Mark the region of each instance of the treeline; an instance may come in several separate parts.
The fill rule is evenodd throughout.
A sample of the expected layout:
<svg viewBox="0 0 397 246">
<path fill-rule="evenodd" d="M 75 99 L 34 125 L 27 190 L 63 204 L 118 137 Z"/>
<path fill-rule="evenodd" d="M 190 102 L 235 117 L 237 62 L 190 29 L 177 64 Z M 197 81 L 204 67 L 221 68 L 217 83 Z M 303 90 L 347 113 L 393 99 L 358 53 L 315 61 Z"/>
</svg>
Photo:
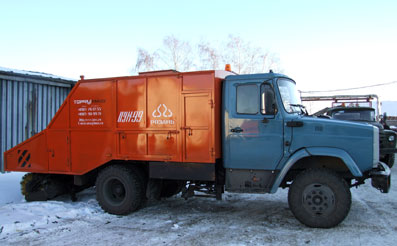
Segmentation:
<svg viewBox="0 0 397 246">
<path fill-rule="evenodd" d="M 206 70 L 213 70 L 224 69 L 225 64 L 231 64 L 232 70 L 240 74 L 268 72 L 270 68 L 276 72 L 281 72 L 278 58 L 273 54 L 260 47 L 255 46 L 251 42 L 244 40 L 239 36 L 229 35 L 225 41 L 221 41 L 216 43 L 212 43 L 207 41 L 201 41 L 196 44 L 192 44 L 189 42 L 178 38 L 173 35 L 164 37 L 161 47 L 154 51 L 149 51 L 144 48 L 137 48 L 137 59 L 133 71 L 136 73 L 150 71 L 172 69 L 179 71 Z"/>
</svg>

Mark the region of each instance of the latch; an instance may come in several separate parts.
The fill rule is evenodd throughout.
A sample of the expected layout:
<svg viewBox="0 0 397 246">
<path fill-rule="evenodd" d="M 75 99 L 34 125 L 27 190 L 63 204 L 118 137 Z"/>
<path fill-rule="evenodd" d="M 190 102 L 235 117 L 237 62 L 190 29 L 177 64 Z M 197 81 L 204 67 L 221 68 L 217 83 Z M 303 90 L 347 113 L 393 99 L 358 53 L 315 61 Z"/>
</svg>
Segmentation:
<svg viewBox="0 0 397 246">
<path fill-rule="evenodd" d="M 167 138 L 167 140 L 170 139 L 172 134 L 179 134 L 179 131 L 177 130 L 170 130 L 172 131 L 168 131 L 167 136 L 166 140 Z"/>
<path fill-rule="evenodd" d="M 185 127 L 181 127 L 181 130 L 188 130 L 188 136 L 192 136 L 192 129 L 190 127 L 186 126 Z"/>
<path fill-rule="evenodd" d="M 55 156 L 54 151 L 53 149 L 49 149 L 47 150 L 50 154 L 51 152 L 51 157 L 54 157 Z"/>
</svg>

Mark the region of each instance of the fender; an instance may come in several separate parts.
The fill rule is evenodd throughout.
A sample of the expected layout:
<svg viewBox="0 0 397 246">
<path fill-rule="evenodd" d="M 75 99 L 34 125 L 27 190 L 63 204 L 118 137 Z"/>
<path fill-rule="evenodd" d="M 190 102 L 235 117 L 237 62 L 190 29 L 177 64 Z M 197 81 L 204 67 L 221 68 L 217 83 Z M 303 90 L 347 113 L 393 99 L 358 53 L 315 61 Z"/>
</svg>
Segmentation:
<svg viewBox="0 0 397 246">
<path fill-rule="evenodd" d="M 353 176 L 358 177 L 362 177 L 363 175 L 357 165 L 347 152 L 341 149 L 325 147 L 310 147 L 308 148 L 302 149 L 294 153 L 288 160 L 280 172 L 275 181 L 271 189 L 270 193 L 275 193 L 280 185 L 285 176 L 293 165 L 298 161 L 303 158 L 310 156 L 326 156 L 335 157 L 341 159 L 349 169 Z"/>
</svg>

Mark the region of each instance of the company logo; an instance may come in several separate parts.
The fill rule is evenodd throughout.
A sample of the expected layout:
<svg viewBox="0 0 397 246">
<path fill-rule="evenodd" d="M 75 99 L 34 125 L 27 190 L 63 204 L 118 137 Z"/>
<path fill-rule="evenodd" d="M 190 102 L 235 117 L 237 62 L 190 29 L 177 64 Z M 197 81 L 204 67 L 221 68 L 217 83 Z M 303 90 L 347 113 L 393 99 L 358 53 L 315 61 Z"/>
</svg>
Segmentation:
<svg viewBox="0 0 397 246">
<path fill-rule="evenodd" d="M 164 117 L 165 118 L 169 118 L 173 116 L 173 114 L 171 110 L 164 104 L 159 104 L 159 106 L 153 111 L 152 116 L 156 118 Z M 150 123 L 154 125 L 164 125 L 175 124 L 175 121 L 171 119 L 154 119 L 156 120 L 151 120 Z"/>
<path fill-rule="evenodd" d="M 74 100 L 74 104 L 84 104 L 91 105 L 92 101 L 91 99 L 89 100 L 85 99 L 87 100 Z"/>
<path fill-rule="evenodd" d="M 168 107 L 164 104 L 160 104 L 157 108 L 157 109 L 153 111 L 152 116 L 156 118 L 163 116 L 164 117 L 169 118 L 167 117 L 172 117 L 173 114 L 171 110 L 167 108 Z M 161 110 L 162 106 L 165 109 Z"/>
<path fill-rule="evenodd" d="M 76 104 L 84 104 L 91 105 L 93 103 L 105 103 L 106 101 L 106 99 L 83 99 L 81 100 L 75 100 L 73 101 L 75 105 Z"/>
</svg>

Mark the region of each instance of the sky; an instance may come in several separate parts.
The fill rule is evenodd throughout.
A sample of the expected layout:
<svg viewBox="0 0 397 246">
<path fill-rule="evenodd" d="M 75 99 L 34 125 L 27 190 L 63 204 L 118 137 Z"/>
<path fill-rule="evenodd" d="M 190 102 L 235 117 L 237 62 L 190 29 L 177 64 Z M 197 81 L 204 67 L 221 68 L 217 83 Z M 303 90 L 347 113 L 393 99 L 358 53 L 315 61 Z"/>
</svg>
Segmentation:
<svg viewBox="0 0 397 246">
<path fill-rule="evenodd" d="M 149 1 L 90 1 L 59 1 L 43 0 L 29 1 L 25 0 L 7 1 L 1 0 L 0 8 L 0 66 L 17 69 L 44 72 L 75 79 L 82 75 L 92 78 L 131 75 L 136 59 L 137 48 L 141 47 L 152 51 L 162 46 L 163 37 L 170 35 L 194 43 L 204 39 L 211 42 L 227 39 L 228 35 L 236 35 L 251 43 L 277 55 L 284 73 L 296 81 L 300 90 L 309 91 L 340 89 L 387 83 L 397 81 L 397 1 L 336 0 L 330 1 L 311 1 L 307 0 L 293 1 L 282 0 L 276 1 L 214 1 Z M 377 93 L 382 100 L 397 100 L 397 83 L 360 90 L 345 91 L 337 94 L 360 94 Z"/>
</svg>

